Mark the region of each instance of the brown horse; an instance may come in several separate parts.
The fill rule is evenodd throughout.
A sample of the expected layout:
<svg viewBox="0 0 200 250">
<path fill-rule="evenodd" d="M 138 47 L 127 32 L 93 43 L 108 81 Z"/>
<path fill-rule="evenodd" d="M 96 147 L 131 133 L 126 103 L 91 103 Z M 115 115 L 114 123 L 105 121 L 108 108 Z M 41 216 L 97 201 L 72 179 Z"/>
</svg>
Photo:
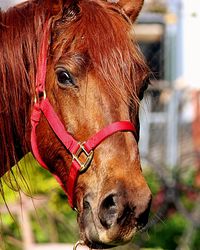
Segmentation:
<svg viewBox="0 0 200 250">
<path fill-rule="evenodd" d="M 92 248 L 107 248 L 128 242 L 136 232 L 147 223 L 151 197 L 150 191 L 142 174 L 137 142 L 139 130 L 139 121 L 138 116 L 139 102 L 147 85 L 148 70 L 140 53 L 130 33 L 132 24 L 142 7 L 143 0 L 79 0 L 75 1 L 63 0 L 33 0 L 10 9 L 6 12 L 0 12 L 0 147 L 0 176 L 4 175 L 25 154 L 31 150 L 31 143 L 35 155 L 39 162 L 56 177 L 71 200 L 71 204 L 78 212 L 78 221 L 80 228 L 80 237 L 85 244 Z M 77 143 L 86 141 L 84 145 Z M 81 168 L 82 173 L 78 175 Z"/>
</svg>

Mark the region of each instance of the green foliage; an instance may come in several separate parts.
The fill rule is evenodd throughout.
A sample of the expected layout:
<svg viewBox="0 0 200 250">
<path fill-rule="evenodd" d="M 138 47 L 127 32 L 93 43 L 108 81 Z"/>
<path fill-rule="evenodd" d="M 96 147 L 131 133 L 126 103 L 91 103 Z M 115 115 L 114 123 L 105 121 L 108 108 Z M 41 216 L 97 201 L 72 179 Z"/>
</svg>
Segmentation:
<svg viewBox="0 0 200 250">
<path fill-rule="evenodd" d="M 173 208 L 168 211 L 168 213 L 165 218 L 160 219 L 160 223 L 153 226 L 147 232 L 140 234 L 134 239 L 134 243 L 138 246 L 146 248 L 159 249 L 159 248 L 173 250 L 177 249 L 183 239 L 185 231 L 190 227 L 190 221 L 177 211 Z M 154 196 L 155 197 L 161 187 L 161 184 L 158 177 L 151 171 L 148 167 L 145 176 Z M 194 228 L 194 234 L 192 238 L 189 246 L 184 245 L 185 249 L 179 248 L 179 249 L 183 250 L 187 249 L 191 250 L 195 250 L 200 249 L 200 228 Z M 188 197 L 184 193 L 179 193 L 180 197 L 179 197 L 185 206 L 190 212 L 194 207 L 194 201 Z M 184 179 L 182 179 L 182 182 L 189 187 L 193 186 L 194 175 L 194 171 L 189 171 L 188 174 L 184 173 Z M 151 216 L 157 212 L 153 211 Z"/>
<path fill-rule="evenodd" d="M 148 234 L 144 234 L 141 238 L 145 247 L 156 248 L 161 247 L 159 248 L 166 249 L 176 249 L 177 246 L 179 242 L 178 241 L 183 232 L 183 231 L 185 227 L 185 221 L 182 216 L 181 217 L 179 214 L 175 214 L 167 218 L 162 222 L 161 223 L 156 225 L 149 230 Z"/>
<path fill-rule="evenodd" d="M 50 173 L 39 166 L 32 156 L 29 153 L 18 165 L 14 167 L 11 173 L 3 178 L 2 183 L 4 195 L 4 200 L 0 195 L 0 206 L 3 207 L 6 203 L 11 212 L 3 213 L 1 215 L 1 226 L 0 249 L 13 250 L 23 249 L 21 244 L 22 238 L 21 231 L 17 222 L 18 215 L 12 210 L 16 205 L 21 206 L 22 198 L 24 193 L 28 196 L 31 209 L 29 216 L 34 237 L 35 242 L 41 243 L 52 242 L 62 242 L 73 243 L 78 240 L 78 230 L 76 220 L 76 214 L 70 207 L 67 202 L 67 197 L 61 189 L 57 182 Z M 37 208 L 37 203 L 41 200 L 42 205 Z M 16 245 L 16 241 L 18 243 L 19 249 Z M 42 202 L 43 198 L 45 202 Z"/>
</svg>

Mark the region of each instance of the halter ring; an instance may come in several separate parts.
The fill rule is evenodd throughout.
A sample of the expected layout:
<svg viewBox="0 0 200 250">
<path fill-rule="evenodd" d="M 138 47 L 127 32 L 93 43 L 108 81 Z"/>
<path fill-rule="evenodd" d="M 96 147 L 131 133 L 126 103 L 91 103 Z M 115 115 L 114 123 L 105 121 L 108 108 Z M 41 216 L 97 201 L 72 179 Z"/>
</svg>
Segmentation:
<svg viewBox="0 0 200 250">
<path fill-rule="evenodd" d="M 78 246 L 85 246 L 85 243 L 83 241 L 79 241 L 74 245 L 73 250 L 77 250 L 78 248 Z"/>
</svg>

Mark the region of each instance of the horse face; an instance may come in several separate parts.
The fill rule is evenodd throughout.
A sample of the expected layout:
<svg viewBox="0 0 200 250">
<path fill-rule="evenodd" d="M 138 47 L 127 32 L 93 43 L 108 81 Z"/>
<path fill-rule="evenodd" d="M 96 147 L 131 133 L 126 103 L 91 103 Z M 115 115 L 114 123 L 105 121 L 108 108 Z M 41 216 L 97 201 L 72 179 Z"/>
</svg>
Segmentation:
<svg viewBox="0 0 200 250">
<path fill-rule="evenodd" d="M 146 68 L 135 47 L 129 33 L 130 25 L 117 8 L 109 4 L 98 1 L 82 1 L 67 8 L 61 18 L 56 20 L 53 27 L 52 42 L 47 74 L 47 95 L 64 125 L 76 140 L 83 142 L 107 125 L 117 121 L 130 120 L 139 127 L 138 120 L 138 102 L 143 80 L 146 76 Z M 82 240 L 89 246 L 93 248 L 105 248 L 122 244 L 130 240 L 136 231 L 146 225 L 150 206 L 151 194 L 142 174 L 137 143 L 135 137 L 129 132 L 124 133 L 118 132 L 104 141 L 95 149 L 94 157 L 88 170 L 79 176 L 76 188 L 75 197 L 81 236 Z M 56 137 L 49 127 L 47 122 L 43 119 L 37 131 L 41 139 L 39 146 L 42 157 L 52 172 L 58 176 L 65 187 L 71 162 L 71 156 Z M 126 7 L 128 1 L 124 1 Z M 119 5 L 124 2 L 120 0 Z"/>
</svg>

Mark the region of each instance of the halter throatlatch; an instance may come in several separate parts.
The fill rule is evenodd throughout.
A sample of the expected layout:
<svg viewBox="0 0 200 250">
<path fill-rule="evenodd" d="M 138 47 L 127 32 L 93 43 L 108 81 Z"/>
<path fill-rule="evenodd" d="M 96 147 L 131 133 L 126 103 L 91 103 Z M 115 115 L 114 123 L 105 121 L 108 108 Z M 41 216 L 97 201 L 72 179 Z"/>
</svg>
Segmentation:
<svg viewBox="0 0 200 250">
<path fill-rule="evenodd" d="M 40 164 L 42 166 L 46 169 L 49 170 L 48 166 L 45 164 L 40 155 L 37 142 L 36 129 L 40 121 L 41 115 L 44 115 L 50 126 L 63 145 L 71 154 L 72 158 L 72 162 L 69 173 L 68 179 L 66 184 L 62 183 L 59 177 L 55 174 L 54 176 L 60 184 L 64 190 L 68 197 L 69 204 L 73 209 L 75 201 L 74 198 L 75 188 L 79 174 L 84 173 L 90 165 L 93 159 L 94 149 L 102 142 L 107 138 L 119 131 L 123 132 L 131 132 L 137 137 L 136 133 L 136 129 L 134 125 L 129 121 L 123 121 L 115 122 L 109 125 L 101 130 L 91 137 L 85 142 L 78 142 L 66 129 L 56 113 L 53 108 L 46 95 L 45 88 L 46 71 L 48 51 L 49 47 L 49 36 L 50 34 L 49 29 L 49 25 L 47 22 L 44 27 L 43 37 L 40 49 L 38 60 L 38 68 L 36 76 L 36 94 L 35 103 L 33 107 L 31 118 L 32 129 L 31 134 L 31 140 L 32 150 L 35 157 Z M 80 156 L 84 154 L 84 157 L 80 157 Z M 84 158 L 84 161 L 81 159 Z"/>
</svg>

